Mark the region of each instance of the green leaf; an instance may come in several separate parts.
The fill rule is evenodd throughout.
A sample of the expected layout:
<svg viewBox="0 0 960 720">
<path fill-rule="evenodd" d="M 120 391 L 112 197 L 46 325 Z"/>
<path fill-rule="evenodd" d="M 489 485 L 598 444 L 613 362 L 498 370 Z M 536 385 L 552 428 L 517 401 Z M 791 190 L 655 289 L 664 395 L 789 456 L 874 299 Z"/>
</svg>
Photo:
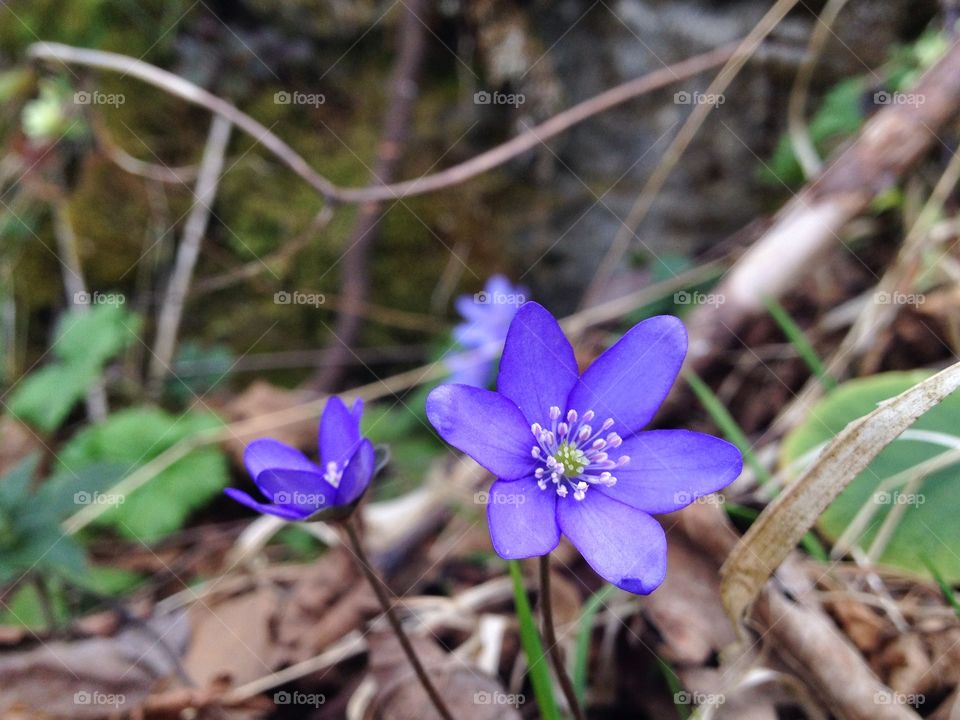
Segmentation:
<svg viewBox="0 0 960 720">
<path fill-rule="evenodd" d="M 8 406 L 10 413 L 19 420 L 47 433 L 54 431 L 61 425 L 77 402 L 81 399 L 97 376 L 97 369 L 86 366 L 74 366 L 58 363 L 53 363 L 33 372 L 19 383 L 11 394 Z"/>
<path fill-rule="evenodd" d="M 75 309 L 63 316 L 59 324 L 53 350 L 57 357 L 70 365 L 99 368 L 108 360 L 129 345 L 137 337 L 140 327 L 139 318 L 125 309 L 121 304 L 98 303 L 90 306 L 86 313 Z M 122 295 L 112 294 L 116 299 L 122 299 Z"/>
<path fill-rule="evenodd" d="M 218 448 L 206 447 L 192 451 L 128 496 L 114 498 L 107 496 L 102 500 L 111 506 L 96 522 L 115 528 L 123 536 L 143 541 L 153 541 L 179 529 L 192 511 L 201 507 L 222 490 L 228 478 L 227 460 Z M 62 467 L 81 467 L 95 463 L 126 463 L 127 474 L 157 456 L 178 442 L 206 430 L 220 426 L 221 421 L 212 414 L 192 410 L 177 417 L 154 407 L 136 407 L 115 413 L 103 424 L 84 429 L 68 442 L 60 454 Z"/>
<path fill-rule="evenodd" d="M 11 413 L 19 419 L 45 432 L 52 432 L 62 424 L 72 409 L 101 374 L 104 364 L 136 338 L 139 327 L 139 319 L 120 305 L 112 304 L 94 304 L 86 313 L 74 308 L 60 319 L 51 352 L 56 360 L 23 379 L 12 393 L 8 404 Z"/>
<path fill-rule="evenodd" d="M 560 717 L 553 691 L 548 659 L 543 649 L 538 629 L 533 617 L 525 589 L 521 567 L 518 561 L 511 559 L 508 563 L 513 584 L 514 596 L 522 646 L 527 659 L 528 672 L 542 720 L 559 720 Z"/>
<path fill-rule="evenodd" d="M 884 550 L 879 556 L 880 562 L 921 573 L 926 562 L 935 565 L 949 583 L 960 581 L 960 559 L 954 549 L 960 546 L 960 525 L 956 521 L 956 507 L 960 506 L 960 486 L 957 482 L 957 464 L 942 468 L 928 475 L 914 489 L 882 487 L 883 481 L 959 446 L 960 393 L 954 393 L 919 418 L 906 432 L 884 449 L 866 469 L 855 478 L 822 515 L 818 523 L 821 533 L 832 542 L 839 538 L 864 507 L 875 511 L 857 545 L 869 549 L 887 517 L 895 510 L 903 513 Z M 852 421 L 873 411 L 878 404 L 914 386 L 932 374 L 926 371 L 884 373 L 843 383 L 813 408 L 808 419 L 784 439 L 781 461 L 785 467 L 794 466 L 799 474 L 803 461 Z"/>
</svg>

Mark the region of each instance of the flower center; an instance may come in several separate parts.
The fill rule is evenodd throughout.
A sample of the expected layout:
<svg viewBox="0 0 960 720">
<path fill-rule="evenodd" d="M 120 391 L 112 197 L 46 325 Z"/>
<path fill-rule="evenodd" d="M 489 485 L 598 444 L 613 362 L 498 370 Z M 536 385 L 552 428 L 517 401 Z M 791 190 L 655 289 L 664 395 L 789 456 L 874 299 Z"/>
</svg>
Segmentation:
<svg viewBox="0 0 960 720">
<path fill-rule="evenodd" d="M 613 461 L 608 452 L 622 445 L 622 438 L 615 432 L 610 431 L 614 424 L 614 419 L 607 419 L 596 429 L 590 424 L 595 418 L 595 411 L 589 410 L 582 415 L 570 408 L 561 422 L 562 411 L 555 405 L 549 411 L 551 424 L 549 430 L 537 422 L 532 425 L 531 430 L 537 443 L 531 450 L 532 456 L 543 464 L 535 470 L 535 477 L 541 490 L 545 490 L 551 482 L 560 498 L 566 498 L 572 489 L 575 500 L 583 500 L 591 485 L 613 486 L 618 480 L 610 471 L 629 462 L 629 457 L 624 455 Z"/>
<path fill-rule="evenodd" d="M 565 474 L 572 476 L 578 476 L 581 474 L 588 463 L 585 453 L 574 445 L 566 441 L 561 443 L 553 457 L 555 461 L 563 466 Z"/>
<path fill-rule="evenodd" d="M 331 461 L 326 464 L 323 476 L 326 481 L 334 488 L 338 488 L 347 463 L 346 462 L 342 468 L 336 462 Z"/>
</svg>

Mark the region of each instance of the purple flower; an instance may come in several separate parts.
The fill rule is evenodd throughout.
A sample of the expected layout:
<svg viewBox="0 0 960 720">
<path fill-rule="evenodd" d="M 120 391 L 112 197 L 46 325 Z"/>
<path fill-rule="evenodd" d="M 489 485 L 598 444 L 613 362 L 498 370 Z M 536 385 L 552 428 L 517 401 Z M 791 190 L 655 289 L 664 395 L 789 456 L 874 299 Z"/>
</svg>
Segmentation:
<svg viewBox="0 0 960 720">
<path fill-rule="evenodd" d="M 369 484 L 375 470 L 375 455 L 372 443 L 359 434 L 363 403 L 358 399 L 350 411 L 338 397 L 331 397 L 326 404 L 319 426 L 318 441 L 320 465 L 315 464 L 300 451 L 274 439 L 260 439 L 249 444 L 244 453 L 244 462 L 257 487 L 270 503 L 260 503 L 245 492 L 234 488 L 225 488 L 226 495 L 253 509 L 289 520 L 303 520 L 321 511 L 352 504 L 359 499 Z"/>
<path fill-rule="evenodd" d="M 492 376 L 494 348 L 504 341 L 511 322 L 519 307 L 526 299 L 524 287 L 514 287 L 503 275 L 493 275 L 487 280 L 484 290 L 473 295 L 460 295 L 455 302 L 456 308 L 465 321 L 454 328 L 453 333 L 455 339 L 463 350 L 474 351 L 463 357 L 455 356 L 448 359 L 447 364 L 452 373 L 451 382 L 481 387 L 487 387 Z"/>
<path fill-rule="evenodd" d="M 439 386 L 427 398 L 427 416 L 442 437 L 498 477 L 489 494 L 487 513 L 493 547 L 502 558 L 515 559 L 544 555 L 556 548 L 562 532 L 598 574 L 622 589 L 639 594 L 651 593 L 663 581 L 666 571 L 666 539 L 662 527 L 650 514 L 677 511 L 697 498 L 725 487 L 740 474 L 743 459 L 735 446 L 712 436 L 685 430 L 644 430 L 666 397 L 682 365 L 687 343 L 685 329 L 677 317 L 657 316 L 637 324 L 580 375 L 573 350 L 553 316 L 536 302 L 523 305 L 511 324 L 500 363 L 497 392 L 455 384 Z"/>
</svg>

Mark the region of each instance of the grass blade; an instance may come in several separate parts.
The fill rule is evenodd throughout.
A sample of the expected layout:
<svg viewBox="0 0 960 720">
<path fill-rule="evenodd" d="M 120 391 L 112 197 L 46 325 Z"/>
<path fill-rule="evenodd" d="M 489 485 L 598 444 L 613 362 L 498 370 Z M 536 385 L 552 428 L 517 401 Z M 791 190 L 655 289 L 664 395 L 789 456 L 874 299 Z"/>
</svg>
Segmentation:
<svg viewBox="0 0 960 720">
<path fill-rule="evenodd" d="M 587 666 L 594 619 L 600 609 L 616 588 L 612 585 L 605 585 L 592 595 L 584 606 L 580 618 L 574 657 L 574 665 L 572 675 L 572 680 L 576 694 L 581 706 L 585 706 L 585 696 L 587 681 Z"/>
<path fill-rule="evenodd" d="M 769 297 L 764 301 L 771 316 L 810 370 L 827 390 L 831 390 L 837 386 L 837 382 L 829 373 L 803 331 L 796 323 L 783 306 L 774 297 Z"/>
<path fill-rule="evenodd" d="M 755 473 L 758 482 L 763 483 L 771 479 L 771 475 L 756 457 L 745 434 L 736 421 L 706 383 L 694 371 L 686 370 L 683 374 L 685 379 L 705 409 L 726 438 L 738 448 Z"/>
</svg>

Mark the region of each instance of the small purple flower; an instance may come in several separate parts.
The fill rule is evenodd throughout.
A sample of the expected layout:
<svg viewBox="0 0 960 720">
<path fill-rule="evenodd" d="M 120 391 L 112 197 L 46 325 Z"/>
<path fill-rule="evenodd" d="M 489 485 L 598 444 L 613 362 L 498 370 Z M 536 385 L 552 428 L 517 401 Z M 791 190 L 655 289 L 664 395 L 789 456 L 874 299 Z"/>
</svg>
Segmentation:
<svg viewBox="0 0 960 720">
<path fill-rule="evenodd" d="M 504 341 L 511 322 L 519 307 L 526 299 L 525 288 L 518 286 L 514 287 L 503 275 L 493 275 L 487 280 L 484 290 L 473 295 L 461 295 L 455 301 L 456 308 L 465 321 L 453 329 L 454 338 L 463 350 L 475 351 L 464 357 L 455 356 L 448 359 L 447 364 L 452 373 L 451 382 L 487 388 L 492 377 L 494 349 L 489 346 L 495 346 Z"/>
<path fill-rule="evenodd" d="M 580 375 L 572 348 L 552 315 L 537 303 L 523 304 L 510 326 L 500 364 L 497 392 L 455 384 L 439 386 L 427 398 L 427 416 L 441 436 L 497 476 L 489 494 L 487 513 L 493 547 L 502 558 L 515 559 L 544 555 L 556 548 L 562 532 L 573 543 L 597 573 L 621 589 L 647 595 L 659 586 L 666 574 L 666 539 L 662 527 L 650 514 L 677 511 L 699 497 L 722 489 L 740 474 L 743 457 L 733 445 L 716 437 L 685 430 L 641 430 L 650 422 L 675 381 L 686 352 L 686 332 L 679 318 L 657 316 L 637 324 Z"/>
<path fill-rule="evenodd" d="M 274 439 L 260 439 L 249 444 L 244 453 L 244 462 L 257 487 L 270 503 L 260 503 L 245 492 L 234 488 L 225 488 L 227 495 L 252 509 L 293 521 L 305 519 L 323 510 L 350 505 L 359 499 L 369 484 L 375 470 L 375 455 L 372 443 L 361 436 L 360 426 L 363 404 L 359 398 L 350 411 L 338 397 L 331 397 L 326 404 L 319 426 L 318 439 L 320 465 L 313 463 L 300 451 Z"/>
</svg>

